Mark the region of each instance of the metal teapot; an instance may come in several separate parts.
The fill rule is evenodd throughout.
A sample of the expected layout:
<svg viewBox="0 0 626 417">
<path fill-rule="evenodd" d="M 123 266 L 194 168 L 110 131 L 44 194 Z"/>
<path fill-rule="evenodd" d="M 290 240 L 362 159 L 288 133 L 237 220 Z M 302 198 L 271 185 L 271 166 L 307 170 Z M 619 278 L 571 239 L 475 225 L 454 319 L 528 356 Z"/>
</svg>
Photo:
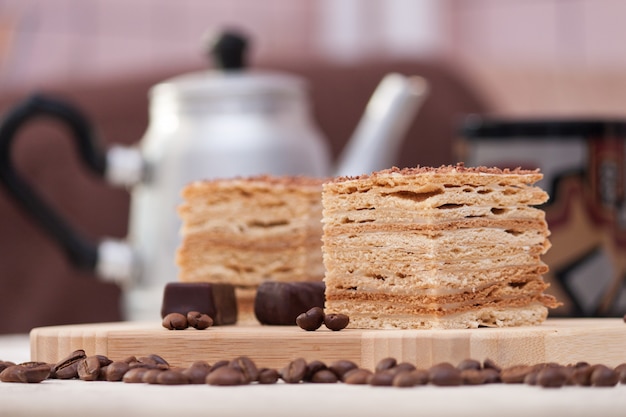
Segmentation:
<svg viewBox="0 0 626 417">
<path fill-rule="evenodd" d="M 220 69 L 182 75 L 152 86 L 150 93 L 149 125 L 140 143 L 134 147 L 113 146 L 106 150 L 101 148 L 86 117 L 70 104 L 51 97 L 36 95 L 10 109 L 0 123 L 0 179 L 11 195 L 63 249 L 72 263 L 91 270 L 104 279 L 114 280 L 123 286 L 125 318 L 133 320 L 158 318 L 164 283 L 178 279 L 173 256 L 179 244 L 180 221 L 176 213 L 182 187 L 193 180 L 265 174 L 318 176 L 357 175 L 392 166 L 398 149 L 409 125 L 428 91 L 427 82 L 420 77 L 407 77 L 397 74 L 387 75 L 376 89 L 353 136 L 340 157 L 338 167 L 331 167 L 331 156 L 324 137 L 312 121 L 306 83 L 303 79 L 290 74 L 246 71 L 243 67 L 246 39 L 236 33 L 224 33 L 212 49 Z M 14 168 L 11 158 L 11 148 L 17 133 L 24 125 L 39 116 L 53 117 L 67 124 L 76 143 L 79 154 L 89 169 L 105 178 L 110 184 L 131 188 L 131 205 L 128 237 L 124 241 L 107 238 L 98 243 L 90 242 L 68 225 L 22 178 Z"/>
</svg>

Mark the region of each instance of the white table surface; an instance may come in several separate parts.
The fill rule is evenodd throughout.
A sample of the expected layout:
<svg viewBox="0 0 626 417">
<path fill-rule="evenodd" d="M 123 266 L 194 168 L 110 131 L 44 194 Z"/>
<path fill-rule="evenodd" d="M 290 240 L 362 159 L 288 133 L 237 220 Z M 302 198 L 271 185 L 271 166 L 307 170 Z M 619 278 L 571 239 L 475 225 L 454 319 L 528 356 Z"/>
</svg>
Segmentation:
<svg viewBox="0 0 626 417">
<path fill-rule="evenodd" d="M 137 417 L 180 416 L 274 416 L 321 417 L 342 415 L 375 416 L 476 416 L 484 417 L 493 416 L 601 416 L 605 417 L 626 415 L 626 385 L 604 388 L 568 386 L 556 389 L 550 389 L 523 385 L 497 384 L 478 386 L 447 387 L 423 386 L 408 388 L 357 386 L 342 384 L 297 384 L 253 385 L 233 387 L 216 387 L 205 385 L 166 386 L 104 382 L 48 380 L 38 384 L 0 383 L 0 417 L 41 415 L 70 417 L 74 416 L 109 417 L 132 415 Z M 18 362 L 29 359 L 27 335 L 0 336 L 0 359 Z"/>
</svg>

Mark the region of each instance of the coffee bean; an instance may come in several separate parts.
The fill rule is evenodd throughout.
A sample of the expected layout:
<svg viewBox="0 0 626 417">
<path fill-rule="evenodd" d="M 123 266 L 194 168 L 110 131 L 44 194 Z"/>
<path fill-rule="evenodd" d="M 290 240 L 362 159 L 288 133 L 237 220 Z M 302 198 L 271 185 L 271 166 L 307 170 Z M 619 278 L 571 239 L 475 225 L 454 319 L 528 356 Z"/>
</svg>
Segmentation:
<svg viewBox="0 0 626 417">
<path fill-rule="evenodd" d="M 316 383 L 334 383 L 338 382 L 338 378 L 336 374 L 330 370 L 328 369 L 322 369 L 317 372 L 312 376 L 311 381 L 311 382 Z"/>
<path fill-rule="evenodd" d="M 349 318 L 347 315 L 339 313 L 335 314 L 326 314 L 323 321 L 327 328 L 333 331 L 338 331 L 346 328 L 349 323 Z"/>
<path fill-rule="evenodd" d="M 397 361 L 395 358 L 391 357 L 381 359 L 375 366 L 375 371 L 378 372 L 385 370 L 390 369 L 396 366 L 397 365 Z"/>
<path fill-rule="evenodd" d="M 248 382 L 245 376 L 238 370 L 229 366 L 223 366 L 209 373 L 206 378 L 206 383 L 210 385 L 221 386 L 226 386 L 243 385 Z"/>
<path fill-rule="evenodd" d="M 122 362 L 124 362 L 128 364 L 135 363 L 133 362 L 138 362 L 138 358 L 137 360 L 136 356 L 131 355 L 123 359 Z"/>
<path fill-rule="evenodd" d="M 483 369 L 493 369 L 499 372 L 502 370 L 500 366 L 499 366 L 492 360 L 488 358 L 483 361 Z"/>
<path fill-rule="evenodd" d="M 214 322 L 212 318 L 209 315 L 194 311 L 187 313 L 187 319 L 188 325 L 199 330 L 203 330 L 212 326 L 213 326 Z"/>
<path fill-rule="evenodd" d="M 416 366 L 412 364 L 407 362 L 401 362 L 396 365 L 396 366 L 392 368 L 395 373 L 398 373 L 408 371 L 412 371 L 416 370 Z"/>
<path fill-rule="evenodd" d="M 590 380 L 592 386 L 603 387 L 615 386 L 619 380 L 619 376 L 617 372 L 610 368 L 604 365 L 597 365 L 591 374 Z"/>
<path fill-rule="evenodd" d="M 323 310 L 319 307 L 313 307 L 306 312 L 302 313 L 296 317 L 296 324 L 301 328 L 307 331 L 314 331 L 318 329 L 324 321 L 325 315 Z"/>
<path fill-rule="evenodd" d="M 357 368 L 349 371 L 344 374 L 343 378 L 343 382 L 347 384 L 367 384 L 370 378 L 373 374 L 370 370 Z"/>
<path fill-rule="evenodd" d="M 160 356 L 155 354 L 150 354 L 150 355 L 139 357 L 137 360 L 138 364 L 134 366 L 140 366 L 139 364 L 147 365 L 148 368 L 157 368 L 163 370 L 169 369 L 169 363 L 164 359 Z"/>
<path fill-rule="evenodd" d="M 261 384 L 273 384 L 277 382 L 279 377 L 279 372 L 275 369 L 274 369 L 263 368 L 259 370 L 258 382 Z"/>
<path fill-rule="evenodd" d="M 531 385 L 536 385 L 538 384 L 537 379 L 539 371 L 540 370 L 533 369 L 532 371 L 527 374 L 524 378 L 524 384 Z"/>
<path fill-rule="evenodd" d="M 21 366 L 19 365 L 11 365 L 13 366 L 9 366 L 3 370 L 0 374 L 0 381 L 5 382 L 22 382 L 20 379 L 19 374 L 21 370 Z"/>
<path fill-rule="evenodd" d="M 317 372 L 324 369 L 328 369 L 328 368 L 324 362 L 318 360 L 314 360 L 308 363 L 307 364 L 307 368 L 304 378 L 303 376 L 303 381 L 310 382 L 312 378 L 313 375 Z"/>
<path fill-rule="evenodd" d="M 44 363 L 37 364 L 11 365 L 4 369 L 0 374 L 0 381 L 5 382 L 30 383 L 38 383 L 48 378 L 51 372 L 51 366 Z"/>
<path fill-rule="evenodd" d="M 626 363 L 623 363 L 619 365 L 614 369 L 617 374 L 618 374 L 619 382 L 622 384 L 626 384 Z"/>
<path fill-rule="evenodd" d="M 429 379 L 432 384 L 439 386 L 452 386 L 461 385 L 462 381 L 461 372 L 449 363 L 445 362 L 433 366 L 428 370 L 429 374 Z"/>
<path fill-rule="evenodd" d="M 78 377 L 77 369 L 78 367 L 78 363 L 85 359 L 86 357 L 85 351 L 83 349 L 79 349 L 74 351 L 69 355 L 58 362 L 53 366 L 51 373 L 51 378 L 66 379 L 72 379 Z"/>
<path fill-rule="evenodd" d="M 523 383 L 525 378 L 527 374 L 533 371 L 533 367 L 526 365 L 517 365 L 502 369 L 500 373 L 500 378 L 502 382 L 507 383 Z"/>
<path fill-rule="evenodd" d="M 164 327 L 170 330 L 183 330 L 188 327 L 187 318 L 183 314 L 177 313 L 171 313 L 166 315 L 163 319 L 162 323 L 163 327 Z"/>
<path fill-rule="evenodd" d="M 86 381 L 94 381 L 98 378 L 100 371 L 100 359 L 96 356 L 89 356 L 84 359 L 78 363 L 77 372 L 79 379 Z"/>
<path fill-rule="evenodd" d="M 157 384 L 168 385 L 180 385 L 189 384 L 189 380 L 182 371 L 169 369 L 171 370 L 157 371 L 159 373 L 156 378 Z"/>
<path fill-rule="evenodd" d="M 286 366 L 281 370 L 281 377 L 285 382 L 290 383 L 298 383 L 303 380 L 304 376 L 306 375 L 307 365 L 306 361 L 302 358 L 299 358 L 292 361 Z"/>
<path fill-rule="evenodd" d="M 497 383 L 501 382 L 500 379 L 500 372 L 496 370 L 491 368 L 486 368 L 488 369 L 482 369 L 481 372 L 483 375 L 485 379 L 484 383 L 486 384 L 493 383 Z"/>
<path fill-rule="evenodd" d="M 368 379 L 368 383 L 373 386 L 391 386 L 396 375 L 391 369 L 387 369 L 375 373 Z"/>
<path fill-rule="evenodd" d="M 206 383 L 206 378 L 210 371 L 211 367 L 207 362 L 201 361 L 192 363 L 190 367 L 184 370 L 183 372 L 188 378 L 191 384 L 202 384 Z"/>
<path fill-rule="evenodd" d="M 249 358 L 245 356 L 241 356 L 237 358 L 230 362 L 229 366 L 239 370 L 241 372 L 248 382 L 255 382 L 258 378 L 258 370 L 255 363 Z"/>
<path fill-rule="evenodd" d="M 467 369 L 460 370 L 461 374 L 462 383 L 466 385 L 480 385 L 485 383 L 486 379 L 486 375 L 482 369 L 466 368 Z"/>
<path fill-rule="evenodd" d="M 403 371 L 397 372 L 392 381 L 392 386 L 399 387 L 413 387 L 417 385 L 422 385 L 427 384 L 429 380 L 429 376 L 427 371 L 415 369 L 411 371 Z"/>
<path fill-rule="evenodd" d="M 462 361 L 457 365 L 457 369 L 461 371 L 469 369 L 478 370 L 482 369 L 482 365 L 481 364 L 478 360 L 470 359 L 466 359 Z"/>
<path fill-rule="evenodd" d="M 0 361 L 0 372 L 1 372 L 5 369 L 10 366 L 12 366 L 17 365 L 13 362 L 7 361 Z"/>
<path fill-rule="evenodd" d="M 220 368 L 220 367 L 227 366 L 230 364 L 230 361 L 226 360 L 219 360 L 212 365 L 210 369 L 210 372 L 212 372 Z"/>
<path fill-rule="evenodd" d="M 128 383 L 143 383 L 142 378 L 144 373 L 148 371 L 150 369 L 143 367 L 136 367 L 128 370 L 124 375 L 122 379 L 123 382 Z"/>
<path fill-rule="evenodd" d="M 128 363 L 120 361 L 114 361 L 106 367 L 106 372 L 105 377 L 107 381 L 116 382 L 121 381 L 125 374 L 129 369 Z"/>
<path fill-rule="evenodd" d="M 590 365 L 585 366 L 581 366 L 576 368 L 572 374 L 571 378 L 574 384 L 582 386 L 591 386 L 591 375 L 594 369 L 594 367 Z"/>
<path fill-rule="evenodd" d="M 345 374 L 349 371 L 358 368 L 357 364 L 351 361 L 347 360 L 339 360 L 329 364 L 331 365 L 327 368 L 331 371 L 341 380 L 342 380 Z"/>
<path fill-rule="evenodd" d="M 540 370 L 537 374 L 536 383 L 543 387 L 551 388 L 555 388 L 562 387 L 566 383 L 567 377 L 566 373 L 564 372 L 562 368 L 553 366 L 547 366 Z"/>
<path fill-rule="evenodd" d="M 145 372 L 143 373 L 142 377 L 142 381 L 143 383 L 152 384 L 158 384 L 158 376 L 165 371 L 157 368 L 152 368 L 154 369 L 149 369 Z"/>
</svg>

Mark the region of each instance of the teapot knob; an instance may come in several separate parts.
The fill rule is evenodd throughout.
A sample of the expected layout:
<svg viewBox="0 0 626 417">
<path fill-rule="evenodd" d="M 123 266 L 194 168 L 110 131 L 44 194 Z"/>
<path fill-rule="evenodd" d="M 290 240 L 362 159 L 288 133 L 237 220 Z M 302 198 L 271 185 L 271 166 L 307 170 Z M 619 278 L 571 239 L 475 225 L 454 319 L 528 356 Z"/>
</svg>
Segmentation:
<svg viewBox="0 0 626 417">
<path fill-rule="evenodd" d="M 248 39 L 243 33 L 233 30 L 226 30 L 220 34 L 217 38 L 211 40 L 211 44 L 209 48 L 209 52 L 212 57 L 216 67 L 226 70 L 242 70 L 245 66 L 245 54 L 248 44 Z"/>
</svg>

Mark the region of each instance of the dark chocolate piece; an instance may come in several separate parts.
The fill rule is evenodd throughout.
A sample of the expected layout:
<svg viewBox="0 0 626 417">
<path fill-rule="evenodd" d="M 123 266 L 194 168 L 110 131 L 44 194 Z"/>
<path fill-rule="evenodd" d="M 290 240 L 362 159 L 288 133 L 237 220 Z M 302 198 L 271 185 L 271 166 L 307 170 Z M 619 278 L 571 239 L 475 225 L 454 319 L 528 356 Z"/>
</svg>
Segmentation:
<svg viewBox="0 0 626 417">
<path fill-rule="evenodd" d="M 319 282 L 267 282 L 263 283 L 258 287 L 254 304 L 254 309 L 255 315 L 258 321 L 263 324 L 274 325 L 296 325 L 296 319 L 298 315 L 309 310 L 314 307 L 324 308 L 324 298 L 325 287 L 324 282 Z"/>
<path fill-rule="evenodd" d="M 171 313 L 179 313 L 186 316 L 189 312 L 193 311 L 206 314 L 213 319 L 213 325 L 220 325 L 234 324 L 237 320 L 237 304 L 234 286 L 229 284 L 208 283 L 204 282 L 193 283 L 173 282 L 165 285 L 161 314 L 162 318 Z"/>
</svg>

